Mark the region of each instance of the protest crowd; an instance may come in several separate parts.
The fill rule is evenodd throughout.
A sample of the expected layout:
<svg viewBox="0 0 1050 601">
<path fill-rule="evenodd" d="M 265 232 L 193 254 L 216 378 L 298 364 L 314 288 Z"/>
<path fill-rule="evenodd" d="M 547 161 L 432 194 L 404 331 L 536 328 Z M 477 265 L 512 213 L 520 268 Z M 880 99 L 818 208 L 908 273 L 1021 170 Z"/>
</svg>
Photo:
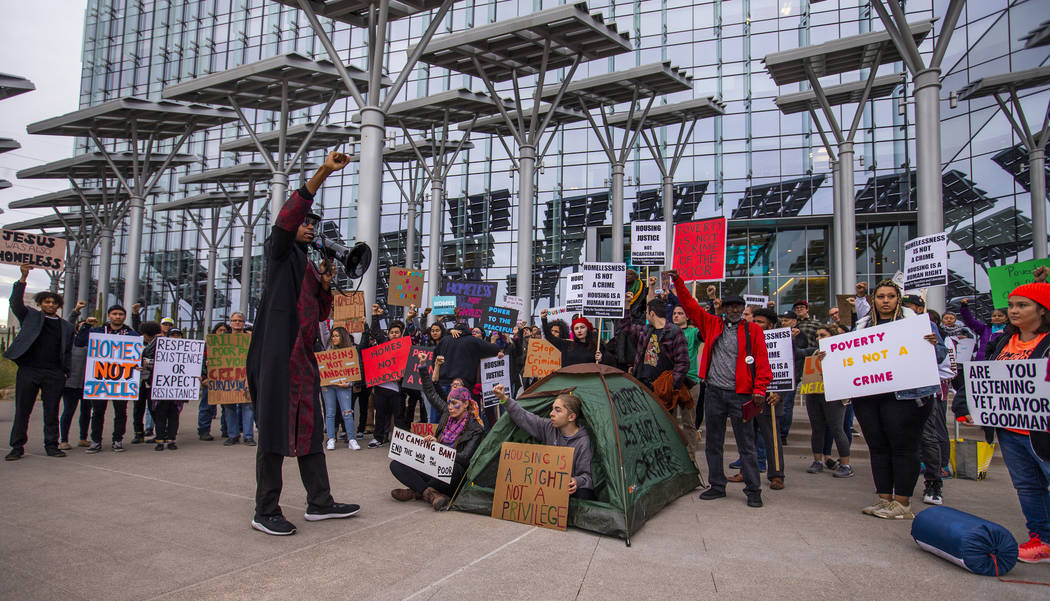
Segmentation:
<svg viewBox="0 0 1050 601">
<path fill-rule="evenodd" d="M 857 284 L 856 294 L 819 316 L 804 298 L 779 308 L 775 300 L 720 293 L 720 286 L 672 268 L 653 278 L 621 264 L 585 264 L 584 279 L 616 282 L 615 301 L 593 310 L 584 296 L 532 316 L 511 297 L 497 298 L 495 283 L 446 281 L 427 307 L 415 300 L 364 305 L 363 294 L 331 289 L 331 264 L 309 262 L 305 246 L 319 217 L 308 211 L 323 178 L 347 163 L 335 152 L 316 175 L 284 205 L 268 243 L 267 287 L 254 324 L 235 312 L 200 340 L 186 338 L 173 319 L 143 320 L 144 307 L 112 305 L 99 317 L 82 315 L 86 305 L 47 291 L 35 295 L 33 308 L 24 302 L 28 264 L 13 287 L 10 305 L 22 328 L 4 355 L 17 363 L 16 408 L 7 461 L 19 460 L 29 439 L 28 422 L 38 396 L 42 401 L 45 454 L 60 458 L 77 446 L 87 454 L 140 448 L 169 453 L 188 435 L 213 444 L 256 446 L 259 487 L 254 527 L 272 535 L 296 532 L 277 507 L 282 458 L 296 456 L 309 496 L 308 521 L 353 515 L 358 507 L 332 500 L 324 455 L 364 452 L 396 453 L 412 439 L 435 452 L 435 462 L 448 468 L 432 472 L 397 459 L 390 462 L 392 499 L 448 508 L 492 436 L 573 450 L 565 466 L 564 490 L 575 503 L 609 499 L 592 398 L 571 388 L 554 392 L 540 415 L 529 393 L 558 373 L 626 373 L 678 433 L 693 470 L 708 478 L 699 498 L 712 503 L 731 495 L 731 483 L 742 483 L 747 507 L 762 508 L 764 488 L 785 496 L 807 484 L 786 480 L 784 450 L 796 411 L 805 411 L 812 429 L 808 475 L 846 480 L 856 475 L 849 448 L 860 437 L 868 447 L 874 499 L 857 513 L 889 520 L 913 519 L 920 505 L 951 503 L 950 421 L 1000 449 L 1029 531 L 1018 547 L 1020 561 L 1050 563 L 1050 412 L 1032 387 L 1010 385 L 1050 380 L 1050 286 L 1045 265 L 1008 293 L 1004 306 L 976 307 L 963 299 L 957 309 L 938 314 L 900 278 Z M 1003 410 L 999 396 L 1028 391 L 1016 411 Z M 725 445 L 728 420 L 739 456 L 726 458 Z M 403 281 L 421 284 L 422 273 L 402 268 Z M 1004 364 L 1012 377 L 995 376 L 996 364 Z M 298 318 L 278 315 L 289 307 L 298 307 Z"/>
</svg>

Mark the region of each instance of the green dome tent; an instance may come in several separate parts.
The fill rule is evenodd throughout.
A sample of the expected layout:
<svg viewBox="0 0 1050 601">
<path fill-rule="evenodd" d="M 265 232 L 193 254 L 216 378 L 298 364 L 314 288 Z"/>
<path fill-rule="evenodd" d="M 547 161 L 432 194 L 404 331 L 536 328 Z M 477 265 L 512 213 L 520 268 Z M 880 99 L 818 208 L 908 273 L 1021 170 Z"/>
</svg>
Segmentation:
<svg viewBox="0 0 1050 601">
<path fill-rule="evenodd" d="M 641 383 L 619 369 L 599 364 L 579 364 L 560 369 L 539 381 L 515 399 L 527 410 L 542 415 L 548 413 L 556 396 L 564 392 L 573 392 L 583 400 L 583 424 L 588 430 L 593 448 L 592 471 L 597 499 L 593 501 L 570 500 L 568 525 L 608 535 L 623 538 L 630 544 L 630 537 L 651 517 L 669 503 L 699 486 L 699 474 L 670 416 Z M 495 425 L 474 454 L 463 480 L 450 505 L 450 509 L 490 515 L 501 446 L 505 442 L 537 443 L 505 414 Z"/>
</svg>

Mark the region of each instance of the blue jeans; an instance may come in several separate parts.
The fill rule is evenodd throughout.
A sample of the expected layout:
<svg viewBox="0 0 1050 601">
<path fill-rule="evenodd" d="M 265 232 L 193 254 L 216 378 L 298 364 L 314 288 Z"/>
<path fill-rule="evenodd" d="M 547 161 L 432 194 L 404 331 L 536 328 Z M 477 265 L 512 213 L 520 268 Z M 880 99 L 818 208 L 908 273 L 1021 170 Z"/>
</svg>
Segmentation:
<svg viewBox="0 0 1050 601">
<path fill-rule="evenodd" d="M 1050 463 L 1041 460 L 1035 453 L 1029 437 L 1002 429 L 997 429 L 1000 447 L 1025 518 L 1027 527 L 1029 532 L 1038 534 L 1042 542 L 1050 541 L 1050 493 L 1047 488 L 1050 481 Z"/>
<path fill-rule="evenodd" d="M 210 434 L 211 423 L 214 419 L 216 415 L 216 405 L 208 405 L 208 392 L 206 387 L 201 392 L 201 396 L 198 411 L 198 435 Z"/>
<path fill-rule="evenodd" d="M 791 391 L 778 392 L 781 398 L 782 414 L 777 416 L 777 425 L 778 435 L 782 443 L 787 440 L 788 434 L 792 423 L 794 402 L 796 393 L 795 389 Z"/>
<path fill-rule="evenodd" d="M 238 403 L 240 404 L 226 405 L 223 407 L 228 409 L 224 412 L 227 428 L 227 432 L 230 438 L 235 438 L 243 432 L 244 436 L 244 440 L 254 440 L 254 415 L 251 403 Z"/>
<path fill-rule="evenodd" d="M 334 438 L 336 431 L 336 414 L 341 412 L 343 421 L 348 437 L 353 438 L 355 430 L 352 402 L 352 389 L 335 386 L 323 386 L 321 390 L 324 403 L 326 431 L 328 438 Z"/>
</svg>

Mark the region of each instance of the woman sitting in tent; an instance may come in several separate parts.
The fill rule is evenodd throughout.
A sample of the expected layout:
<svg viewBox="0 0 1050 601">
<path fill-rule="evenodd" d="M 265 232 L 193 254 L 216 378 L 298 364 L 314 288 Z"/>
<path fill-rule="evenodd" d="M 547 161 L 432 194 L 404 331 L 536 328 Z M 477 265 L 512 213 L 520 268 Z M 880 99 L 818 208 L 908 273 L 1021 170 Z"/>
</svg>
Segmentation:
<svg viewBox="0 0 1050 601">
<path fill-rule="evenodd" d="M 424 439 L 428 442 L 435 441 L 456 450 L 455 462 L 450 483 L 446 483 L 401 463 L 392 461 L 389 468 L 397 480 L 409 488 L 392 489 L 391 494 L 395 500 L 404 501 L 421 499 L 433 506 L 435 510 L 443 509 L 448 503 L 451 492 L 457 488 L 479 443 L 483 439 L 485 431 L 479 415 L 478 405 L 471 397 L 470 391 L 461 385 L 452 387 L 446 401 L 436 390 L 428 368 L 422 367 L 420 371 L 423 393 L 433 407 L 442 414 L 433 435 L 429 435 Z M 444 358 L 440 356 L 435 359 L 435 375 L 437 375 Z"/>
<path fill-rule="evenodd" d="M 591 473 L 591 441 L 586 429 L 579 425 L 579 419 L 582 415 L 582 400 L 573 394 L 566 393 L 558 395 L 554 400 L 549 419 L 544 419 L 522 408 L 515 400 L 508 397 L 502 385 L 496 385 L 493 392 L 517 426 L 544 444 L 556 446 L 574 447 L 572 476 L 569 485 L 569 494 L 579 500 L 596 500 Z"/>
</svg>

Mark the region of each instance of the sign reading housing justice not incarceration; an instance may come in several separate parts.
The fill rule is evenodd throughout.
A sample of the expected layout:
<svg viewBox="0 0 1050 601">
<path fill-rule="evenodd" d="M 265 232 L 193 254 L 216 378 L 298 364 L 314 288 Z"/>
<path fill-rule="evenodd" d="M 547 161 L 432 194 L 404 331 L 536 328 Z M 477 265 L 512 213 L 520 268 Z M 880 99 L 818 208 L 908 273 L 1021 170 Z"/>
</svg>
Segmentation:
<svg viewBox="0 0 1050 601">
<path fill-rule="evenodd" d="M 156 342 L 150 395 L 152 399 L 167 400 L 196 401 L 200 395 L 200 379 L 204 358 L 205 342 L 200 340 L 159 337 Z"/>
<path fill-rule="evenodd" d="M 624 314 L 624 309 L 626 290 L 626 263 L 591 262 L 583 264 L 583 293 L 582 312 L 586 317 L 601 318 L 622 318 Z"/>
<path fill-rule="evenodd" d="M 971 417 L 975 425 L 1039 431 L 1050 431 L 1050 382 L 1046 381 L 1046 360 L 1015 360 L 1011 361 L 984 361 L 963 363 L 966 398 Z"/>
<path fill-rule="evenodd" d="M 66 248 L 67 241 L 62 238 L 11 230 L 0 230 L 0 263 L 20 265 L 27 264 L 44 269 L 59 270 L 63 268 L 65 262 Z"/>
<path fill-rule="evenodd" d="M 144 341 L 141 337 L 96 333 L 92 333 L 89 338 L 87 359 L 86 360 L 83 399 L 134 401 L 139 397 L 140 377 L 139 368 Z"/>
<path fill-rule="evenodd" d="M 666 224 L 662 221 L 632 221 L 631 226 L 631 264 L 638 266 L 661 266 L 665 264 L 666 250 Z"/>
<path fill-rule="evenodd" d="M 509 357 L 505 356 L 501 358 L 493 357 L 480 359 L 480 369 L 482 384 L 482 394 L 484 407 L 490 407 L 498 405 L 498 400 L 492 392 L 496 385 L 503 385 L 505 390 L 510 391 L 510 376 Z"/>
<path fill-rule="evenodd" d="M 904 261 L 905 289 L 910 291 L 933 286 L 940 286 L 947 285 L 948 277 L 947 234 L 942 233 L 912 239 L 906 243 L 904 249 Z"/>
</svg>

